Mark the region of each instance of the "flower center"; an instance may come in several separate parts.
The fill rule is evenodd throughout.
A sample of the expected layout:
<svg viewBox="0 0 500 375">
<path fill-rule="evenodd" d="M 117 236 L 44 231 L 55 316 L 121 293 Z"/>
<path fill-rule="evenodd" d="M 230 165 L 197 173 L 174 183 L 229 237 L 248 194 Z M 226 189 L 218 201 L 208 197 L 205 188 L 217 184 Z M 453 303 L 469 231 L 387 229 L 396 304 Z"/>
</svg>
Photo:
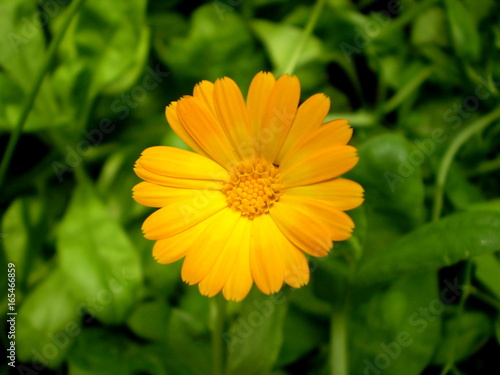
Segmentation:
<svg viewBox="0 0 500 375">
<path fill-rule="evenodd" d="M 252 219 L 262 214 L 267 213 L 274 203 L 278 201 L 283 194 L 284 190 L 280 180 L 279 168 L 266 161 L 259 159 L 252 160 L 246 160 L 237 165 L 230 173 L 230 179 L 223 185 L 223 191 L 227 198 L 228 206 L 241 212 L 241 215 Z"/>
</svg>

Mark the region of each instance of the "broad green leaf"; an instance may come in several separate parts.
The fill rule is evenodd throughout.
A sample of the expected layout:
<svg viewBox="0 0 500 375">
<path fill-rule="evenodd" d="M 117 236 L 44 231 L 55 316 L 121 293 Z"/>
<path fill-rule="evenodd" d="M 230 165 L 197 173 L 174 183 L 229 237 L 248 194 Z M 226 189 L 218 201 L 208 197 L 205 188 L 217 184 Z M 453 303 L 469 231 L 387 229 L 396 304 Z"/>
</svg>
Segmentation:
<svg viewBox="0 0 500 375">
<path fill-rule="evenodd" d="M 445 308 L 438 296 L 437 285 L 437 278 L 435 273 L 424 273 L 417 275 L 401 278 L 394 282 L 385 289 L 366 290 L 354 295 L 349 315 L 349 337 L 350 374 L 419 375 L 428 364 L 436 347 L 439 336 L 442 314 Z"/>
<path fill-rule="evenodd" d="M 445 0 L 450 30 L 456 52 L 458 56 L 466 60 L 476 61 L 479 57 L 481 52 L 481 38 L 479 34 L 475 23 L 469 12 L 461 1 L 457 0 Z"/>
<path fill-rule="evenodd" d="M 443 335 L 437 346 L 437 350 L 434 354 L 432 361 L 433 365 L 445 365 L 449 362 L 450 355 L 456 364 L 470 357 L 485 344 L 492 334 L 492 323 L 490 319 L 484 312 L 476 311 L 466 311 L 459 315 L 444 321 L 443 331 Z"/>
<path fill-rule="evenodd" d="M 138 290 L 142 283 L 142 272 L 139 255 L 133 246 L 124 230 L 116 220 L 111 216 L 90 184 L 86 183 L 80 185 L 74 190 L 71 202 L 63 219 L 57 234 L 57 247 L 61 266 L 76 297 L 82 301 L 83 306 L 90 314 L 107 323 L 118 323 L 124 320 L 137 298 Z"/>
<path fill-rule="evenodd" d="M 222 21 L 217 11 L 216 3 L 208 3 L 195 9 L 191 16 L 189 31 L 185 37 L 174 36 L 165 40 L 158 34 L 154 44 L 161 60 L 171 68 L 175 79 L 192 82 L 197 82 L 204 79 L 212 81 L 223 76 L 231 77 L 243 88 L 248 86 L 252 77 L 265 66 L 262 54 L 256 50 L 255 43 L 251 32 L 241 17 L 235 12 L 226 12 Z"/>
<path fill-rule="evenodd" d="M 75 297 L 67 281 L 67 276 L 57 267 L 28 294 L 21 306 L 17 318 L 16 344 L 18 358 L 24 362 L 30 362 L 34 360 L 45 366 L 52 368 L 59 366 L 64 359 L 73 341 L 81 332 L 81 317 L 83 313 L 79 307 L 79 302 Z"/>
<path fill-rule="evenodd" d="M 363 205 L 366 213 L 367 226 L 365 254 L 372 256 L 376 251 L 384 250 L 387 245 L 400 235 L 408 232 L 423 221 L 424 188 L 421 174 L 420 165 L 424 162 L 426 155 L 421 149 L 413 146 L 399 134 L 386 133 L 372 138 L 359 147 L 359 164 L 345 176 L 359 182 L 365 190 L 365 201 Z"/>
<path fill-rule="evenodd" d="M 141 373 L 151 373 L 161 375 L 168 375 L 158 354 L 149 347 L 130 340 L 128 337 L 121 333 L 102 328 L 90 328 L 84 330 L 79 336 L 69 354 L 69 375 L 133 375 Z"/>
<path fill-rule="evenodd" d="M 454 214 L 435 222 L 427 224 L 413 231 L 399 240 L 383 251 L 368 257 L 363 258 L 359 266 L 357 275 L 353 281 L 358 285 L 364 285 L 387 281 L 396 277 L 427 270 L 434 270 L 457 263 L 457 262 L 500 249 L 500 212 L 472 211 Z"/>
<path fill-rule="evenodd" d="M 473 258 L 473 261 L 476 267 L 475 273 L 475 277 L 490 291 L 495 295 L 497 300 L 500 301 L 500 260 L 497 254 L 489 253 Z"/>
<path fill-rule="evenodd" d="M 167 335 L 167 324 L 170 311 L 170 308 L 165 301 L 157 299 L 147 302 L 143 302 L 136 307 L 127 320 L 127 324 L 134 333 L 140 337 L 150 340 L 155 341 L 165 340 Z"/>
<path fill-rule="evenodd" d="M 434 44 L 441 46 L 448 46 L 448 40 L 446 30 L 446 14 L 441 7 L 435 6 L 425 10 L 415 18 L 411 32 L 411 38 L 413 43 L 417 45 Z"/>
<path fill-rule="evenodd" d="M 263 43 L 268 53 L 273 64 L 273 70 L 279 74 L 283 73 L 287 65 L 291 58 L 297 44 L 302 34 L 302 30 L 296 27 L 280 23 L 275 23 L 265 20 L 254 20 L 251 25 L 256 34 Z M 297 62 L 297 67 L 317 59 L 322 55 L 322 45 L 320 40 L 314 36 L 310 36 L 306 43 L 302 52 L 300 58 Z"/>
<path fill-rule="evenodd" d="M 228 375 L 262 375 L 270 373 L 275 364 L 282 344 L 284 323 L 287 309 L 287 296 L 282 291 L 274 295 L 265 296 L 255 290 L 244 300 L 240 316 L 234 321 L 228 332 L 224 333 L 224 340 L 227 346 L 228 358 Z"/>
<path fill-rule="evenodd" d="M 37 258 L 41 245 L 43 223 L 45 219 L 43 215 L 43 200 L 32 197 L 27 198 L 18 198 L 11 204 L 2 219 L 2 239 L 8 262 L 13 262 L 16 266 L 16 275 L 18 286 L 22 286 L 29 270 L 31 262 Z"/>
</svg>

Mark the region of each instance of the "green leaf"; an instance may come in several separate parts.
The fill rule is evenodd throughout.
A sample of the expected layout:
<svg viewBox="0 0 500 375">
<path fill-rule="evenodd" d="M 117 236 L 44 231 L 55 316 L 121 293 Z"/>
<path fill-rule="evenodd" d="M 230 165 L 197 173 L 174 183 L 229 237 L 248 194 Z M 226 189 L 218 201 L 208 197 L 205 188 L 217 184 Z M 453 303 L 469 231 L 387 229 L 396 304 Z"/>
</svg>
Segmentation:
<svg viewBox="0 0 500 375">
<path fill-rule="evenodd" d="M 165 62 L 172 70 L 176 78 L 196 82 L 203 79 L 212 80 L 225 76 L 231 77 L 242 87 L 248 87 L 250 80 L 256 72 L 263 69 L 264 63 L 262 54 L 257 51 L 251 32 L 241 17 L 235 12 L 226 12 L 222 21 L 218 12 L 216 3 L 208 3 L 195 9 L 191 17 L 189 31 L 185 37 L 173 36 L 165 41 L 158 33 L 154 44 L 161 60 Z"/>
<path fill-rule="evenodd" d="M 266 297 L 256 290 L 244 300 L 240 316 L 235 321 L 228 332 L 224 333 L 224 339 L 227 345 L 228 355 L 228 374 L 247 375 L 258 375 L 270 373 L 278 357 L 283 338 L 283 330 L 287 307 L 287 298 L 283 291 Z"/>
<path fill-rule="evenodd" d="M 2 221 L 2 239 L 8 262 L 13 262 L 16 266 L 16 277 L 19 286 L 23 285 L 32 260 L 36 258 L 41 247 L 42 231 L 42 225 L 44 220 L 43 205 L 42 200 L 32 197 L 27 198 L 18 198 L 10 205 L 5 214 Z"/>
<path fill-rule="evenodd" d="M 170 311 L 170 308 L 164 300 L 154 300 L 153 301 L 145 302 L 137 306 L 129 317 L 127 323 L 130 328 L 136 335 L 149 340 L 156 341 L 165 340 L 167 336 L 167 324 Z"/>
<path fill-rule="evenodd" d="M 369 289 L 356 294 L 352 303 L 349 323 L 350 373 L 354 374 L 417 375 L 421 373 L 429 362 L 436 346 L 441 324 L 441 315 L 444 310 L 443 302 L 439 300 L 437 290 L 437 278 L 435 273 L 424 273 L 399 279 L 386 288 L 377 290 Z"/>
<path fill-rule="evenodd" d="M 500 302 L 500 259 L 496 255 L 492 253 L 488 253 L 481 256 L 475 257 L 474 256 L 473 261 L 476 267 L 475 273 L 475 277 L 491 292 L 492 292 Z"/>
<path fill-rule="evenodd" d="M 423 221 L 424 184 L 422 180 L 420 166 L 425 158 L 425 152 L 418 148 L 414 147 L 400 135 L 387 133 L 373 137 L 359 147 L 359 164 L 345 176 L 359 182 L 365 190 L 365 201 L 363 205 L 366 212 L 367 225 L 365 254 L 372 255 L 374 252 L 384 250 L 387 245 L 400 235 L 408 232 Z"/>
<path fill-rule="evenodd" d="M 450 26 L 451 34 L 454 44 L 455 50 L 458 56 L 466 60 L 476 61 L 479 57 L 481 52 L 481 38 L 473 19 L 461 1 L 457 0 L 445 0 L 446 7 Z"/>
<path fill-rule="evenodd" d="M 94 189 L 90 184 L 85 183 L 78 186 L 73 193 L 72 199 L 57 234 L 57 248 L 60 258 L 60 264 L 76 297 L 82 301 L 83 306 L 90 314 L 107 323 L 118 323 L 124 320 L 137 298 L 138 290 L 142 283 L 142 272 L 139 255 L 131 243 L 124 230 L 105 208 Z"/>
<path fill-rule="evenodd" d="M 56 268 L 28 295 L 22 304 L 18 314 L 16 328 L 17 355 L 22 362 L 30 362 L 35 360 L 45 366 L 52 368 L 59 366 L 64 359 L 73 341 L 80 333 L 81 312 L 79 308 L 79 304 L 67 282 L 67 278 L 60 269 Z"/>
<path fill-rule="evenodd" d="M 358 273 L 354 280 L 357 285 L 367 285 L 385 281 L 408 274 L 429 270 L 434 270 L 457 263 L 457 262 L 500 249 L 500 212 L 473 211 L 451 215 L 438 221 L 424 225 L 398 240 L 384 251 L 362 259 L 358 269 Z"/>
<path fill-rule="evenodd" d="M 302 30 L 293 26 L 281 23 L 276 23 L 264 20 L 253 20 L 251 25 L 256 34 L 263 43 L 268 53 L 273 64 L 273 70 L 280 74 L 284 71 L 291 57 L 302 34 Z M 319 39 L 312 34 L 307 41 L 301 54 L 300 58 L 297 63 L 297 67 L 318 59 L 321 56 L 323 47 L 320 39 Z"/>
<path fill-rule="evenodd" d="M 167 373 L 157 353 L 152 350 L 148 347 L 132 341 L 123 334 L 106 329 L 98 328 L 90 328 L 83 331 L 76 341 L 69 354 L 69 375 L 132 375 L 142 373 L 151 373 L 161 375 L 166 375 Z"/>
<path fill-rule="evenodd" d="M 483 346 L 492 334 L 492 324 L 490 319 L 485 313 L 478 311 L 468 311 L 444 321 L 443 335 L 437 346 L 437 349 L 432 360 L 432 364 L 437 365 L 447 365 L 451 353 L 454 362 L 458 363 L 472 356 L 477 350 Z"/>
</svg>

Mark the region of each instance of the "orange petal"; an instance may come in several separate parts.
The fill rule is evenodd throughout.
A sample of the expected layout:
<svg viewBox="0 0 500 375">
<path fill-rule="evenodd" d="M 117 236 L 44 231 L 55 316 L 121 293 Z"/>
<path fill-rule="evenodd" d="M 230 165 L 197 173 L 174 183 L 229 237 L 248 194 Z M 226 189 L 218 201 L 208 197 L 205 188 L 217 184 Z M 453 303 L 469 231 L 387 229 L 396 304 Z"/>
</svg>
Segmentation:
<svg viewBox="0 0 500 375">
<path fill-rule="evenodd" d="M 173 203 L 156 211 L 147 218 L 143 224 L 142 229 L 146 238 L 156 240 L 166 238 L 177 234 L 193 226 L 210 217 L 216 213 L 227 207 L 226 198 L 222 192 L 216 191 L 207 191 L 201 196 L 196 196 L 191 199 L 187 199 Z"/>
<path fill-rule="evenodd" d="M 296 113 L 300 97 L 300 85 L 298 77 L 285 74 L 277 80 L 269 96 L 266 108 L 264 111 L 262 125 L 259 135 L 259 141 L 260 155 L 273 164 L 289 132 Z"/>
<path fill-rule="evenodd" d="M 293 245 L 288 247 L 287 251 L 285 255 L 285 270 L 284 279 L 287 284 L 294 288 L 299 288 L 304 285 L 308 284 L 310 277 L 310 271 L 307 259 L 303 252 Z"/>
<path fill-rule="evenodd" d="M 290 148 L 286 155 L 282 159 L 285 164 L 292 164 L 302 159 L 304 159 L 320 150 L 336 145 L 346 145 L 352 136 L 353 130 L 349 125 L 347 120 L 334 120 L 323 125 L 297 142 L 294 146 Z"/>
<path fill-rule="evenodd" d="M 339 210 L 343 211 L 353 209 L 361 205 L 363 201 L 364 190 L 361 185 L 354 181 L 342 178 L 337 178 L 335 179 L 316 184 L 291 188 L 287 189 L 286 192 L 287 196 L 308 197 L 326 201 L 329 204 Z"/>
<path fill-rule="evenodd" d="M 315 94 L 307 99 L 304 103 L 300 105 L 294 119 L 289 133 L 281 149 L 277 160 L 277 164 L 280 164 L 285 154 L 300 141 L 306 138 L 320 127 L 329 111 L 330 107 L 330 99 L 323 94 Z"/>
<path fill-rule="evenodd" d="M 195 141 L 187 131 L 180 121 L 177 114 L 177 102 L 175 101 L 170 103 L 170 105 L 166 107 L 165 112 L 167 120 L 170 126 L 175 133 L 193 150 L 197 153 L 205 156 L 207 155 L 199 145 Z"/>
<path fill-rule="evenodd" d="M 331 233 L 327 225 L 318 219 L 307 210 L 302 207 L 286 202 L 285 195 L 270 209 L 270 214 L 281 231 L 290 241 L 303 251 L 311 255 L 319 257 L 327 255 L 329 250 L 332 246 Z"/>
<path fill-rule="evenodd" d="M 307 157 L 295 162 L 292 160 L 289 164 L 288 159 L 283 160 L 280 169 L 282 181 L 285 188 L 289 188 L 297 186 L 303 186 L 330 180 L 352 169 L 358 162 L 357 150 L 353 147 L 348 145 L 335 145 L 317 151 Z"/>
<path fill-rule="evenodd" d="M 193 96 L 201 100 L 215 118 L 217 117 L 217 113 L 215 108 L 214 97 L 214 85 L 211 81 L 204 80 L 195 85 L 193 92 Z"/>
<path fill-rule="evenodd" d="M 274 75 L 269 72 L 259 72 L 253 79 L 250 85 L 246 102 L 250 119 L 252 132 L 251 133 L 256 140 L 258 136 L 264 120 L 264 113 L 270 95 L 276 81 Z"/>
<path fill-rule="evenodd" d="M 200 293 L 209 297 L 215 296 L 223 288 L 232 272 L 236 262 L 242 250 L 242 243 L 246 243 L 247 247 L 249 243 L 250 237 L 251 221 L 244 217 L 240 216 L 232 232 L 227 232 L 226 234 L 229 238 L 226 246 L 222 249 L 221 253 L 213 267 L 199 284 Z"/>
<path fill-rule="evenodd" d="M 214 92 L 215 108 L 219 119 L 223 127 L 225 132 L 239 155 L 243 158 L 250 158 L 255 156 L 255 152 L 253 148 L 248 148 L 246 145 L 250 136 L 250 121 L 243 97 L 240 90 L 234 81 L 230 78 L 224 77 L 215 82 Z"/>
<path fill-rule="evenodd" d="M 240 214 L 231 209 L 227 208 L 217 214 L 217 215 L 206 228 L 203 233 L 188 251 L 184 260 L 181 272 L 182 279 L 190 285 L 198 283 L 206 277 L 213 268 L 223 251 L 229 241 L 230 235 L 241 216 Z"/>
<path fill-rule="evenodd" d="M 288 247 L 292 246 L 290 243 L 282 234 L 271 216 L 267 214 L 263 214 L 254 218 L 253 221 L 252 235 L 250 243 L 250 264 L 253 278 L 257 286 L 263 293 L 268 294 L 274 293 L 280 290 L 283 284 L 285 268 L 284 258 Z"/>
<path fill-rule="evenodd" d="M 184 127 L 200 147 L 214 160 L 227 169 L 232 168 L 240 159 L 237 154 L 226 135 L 218 119 L 215 118 L 209 109 L 200 98 L 184 96 L 178 103 L 177 108 L 177 113 Z"/>
<path fill-rule="evenodd" d="M 198 194 L 202 195 L 204 192 L 194 189 L 188 189 L 176 188 L 158 185 L 148 182 L 142 182 L 134 186 L 133 191 L 133 199 L 140 204 L 149 207 L 163 207 L 176 202 L 176 201 L 194 198 Z"/>
</svg>

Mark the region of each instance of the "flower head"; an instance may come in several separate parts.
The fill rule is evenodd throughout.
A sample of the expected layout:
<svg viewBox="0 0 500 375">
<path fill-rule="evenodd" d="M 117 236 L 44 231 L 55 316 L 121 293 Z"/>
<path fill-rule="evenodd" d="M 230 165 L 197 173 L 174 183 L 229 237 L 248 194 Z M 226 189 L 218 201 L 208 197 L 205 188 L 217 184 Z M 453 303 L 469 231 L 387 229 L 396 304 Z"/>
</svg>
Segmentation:
<svg viewBox="0 0 500 375">
<path fill-rule="evenodd" d="M 146 149 L 136 163 L 134 172 L 145 181 L 134 186 L 134 199 L 142 205 L 160 208 L 146 219 L 142 228 L 146 238 L 154 240 L 153 256 L 160 263 L 171 263 L 183 258 L 182 279 L 190 285 L 198 284 L 201 294 L 213 296 L 221 291 L 226 299 L 240 301 L 246 296 L 254 282 L 261 291 L 267 294 L 279 291 L 284 283 L 296 288 L 308 283 L 310 274 L 306 254 L 318 257 L 327 255 L 334 241 L 347 240 L 351 235 L 355 224 L 344 211 L 358 207 L 363 201 L 363 189 L 357 182 L 338 177 L 355 166 L 358 160 L 356 149 L 348 144 L 353 132 L 346 120 L 334 120 L 323 124 L 330 107 L 330 100 L 323 94 L 315 94 L 299 106 L 300 85 L 296 76 L 284 75 L 277 79 L 270 73 L 261 72 L 254 77 L 245 100 L 234 81 L 226 77 L 215 82 L 203 81 L 196 85 L 192 96 L 185 96 L 166 107 L 166 117 L 173 130 L 194 152 L 171 147 L 159 146 Z"/>
</svg>

